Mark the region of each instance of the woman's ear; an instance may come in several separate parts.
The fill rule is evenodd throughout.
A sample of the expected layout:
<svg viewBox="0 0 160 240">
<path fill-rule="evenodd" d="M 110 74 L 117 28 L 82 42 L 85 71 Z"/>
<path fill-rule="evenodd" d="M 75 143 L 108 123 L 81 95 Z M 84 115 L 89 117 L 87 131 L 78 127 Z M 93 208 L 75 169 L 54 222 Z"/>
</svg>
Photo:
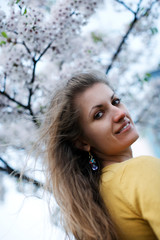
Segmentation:
<svg viewBox="0 0 160 240">
<path fill-rule="evenodd" d="M 90 145 L 85 141 L 81 139 L 77 139 L 79 140 L 76 140 L 75 145 L 78 149 L 83 150 L 89 152 L 90 150 Z"/>
</svg>

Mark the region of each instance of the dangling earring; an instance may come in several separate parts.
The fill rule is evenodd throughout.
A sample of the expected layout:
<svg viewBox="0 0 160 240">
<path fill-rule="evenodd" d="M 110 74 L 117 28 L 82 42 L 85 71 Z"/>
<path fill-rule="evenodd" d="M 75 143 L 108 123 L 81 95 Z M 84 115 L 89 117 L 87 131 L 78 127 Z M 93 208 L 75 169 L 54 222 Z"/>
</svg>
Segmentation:
<svg viewBox="0 0 160 240">
<path fill-rule="evenodd" d="M 89 164 L 90 164 L 93 171 L 96 171 L 98 169 L 98 165 L 97 167 L 96 162 L 91 153 L 89 151 Z"/>
</svg>

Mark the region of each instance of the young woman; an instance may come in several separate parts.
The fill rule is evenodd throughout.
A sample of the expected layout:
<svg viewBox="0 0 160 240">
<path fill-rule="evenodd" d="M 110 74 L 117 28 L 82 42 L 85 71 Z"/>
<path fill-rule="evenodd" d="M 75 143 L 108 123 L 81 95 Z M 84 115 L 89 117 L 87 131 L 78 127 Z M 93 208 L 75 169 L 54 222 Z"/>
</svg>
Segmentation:
<svg viewBox="0 0 160 240">
<path fill-rule="evenodd" d="M 60 207 L 63 218 L 66 231 L 68 235 L 72 234 L 77 240 L 111 240 L 115 239 L 126 240 L 151 240 L 160 239 L 160 161 L 155 158 L 145 156 L 134 158 L 132 156 L 131 144 L 139 137 L 130 115 L 125 107 L 119 98 L 106 81 L 106 79 L 91 73 L 83 73 L 74 76 L 68 82 L 65 88 L 57 92 L 51 102 L 49 110 L 46 115 L 46 119 L 43 126 L 44 131 L 43 136 L 46 144 L 47 162 L 49 177 L 49 181 L 52 187 L 55 198 Z"/>
</svg>

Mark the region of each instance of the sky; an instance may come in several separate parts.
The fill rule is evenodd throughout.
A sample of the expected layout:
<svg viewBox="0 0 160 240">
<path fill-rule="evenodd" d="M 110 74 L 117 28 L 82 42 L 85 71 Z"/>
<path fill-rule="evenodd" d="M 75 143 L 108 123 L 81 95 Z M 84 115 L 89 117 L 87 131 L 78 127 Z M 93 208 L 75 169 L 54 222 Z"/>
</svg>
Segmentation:
<svg viewBox="0 0 160 240">
<path fill-rule="evenodd" d="M 27 197 L 22 193 L 17 192 L 14 181 L 10 177 L 5 177 L 5 181 L 4 184 L 6 184 L 8 190 L 5 197 L 5 202 L 0 204 L 0 240 L 9 240 L 13 239 L 20 240 L 33 240 L 31 239 L 38 240 L 64 240 L 64 235 L 61 229 L 57 228 L 51 224 L 48 208 L 47 202 L 43 200 L 39 199 L 35 197 Z"/>
</svg>

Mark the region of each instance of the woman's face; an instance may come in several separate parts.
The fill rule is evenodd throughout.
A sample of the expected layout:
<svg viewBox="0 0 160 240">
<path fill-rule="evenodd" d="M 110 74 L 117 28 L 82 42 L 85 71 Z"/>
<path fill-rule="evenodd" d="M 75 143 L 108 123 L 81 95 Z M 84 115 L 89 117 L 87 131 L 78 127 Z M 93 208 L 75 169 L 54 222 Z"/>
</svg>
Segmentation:
<svg viewBox="0 0 160 240">
<path fill-rule="evenodd" d="M 106 84 L 100 83 L 96 83 L 85 91 L 77 96 L 75 100 L 76 106 L 80 111 L 80 124 L 82 128 L 83 132 L 83 137 L 84 138 L 80 139 L 81 143 L 81 147 L 83 150 L 90 151 L 90 150 L 98 155 L 103 158 L 109 156 L 118 155 L 127 150 L 134 141 L 138 138 L 138 134 L 136 130 L 132 120 L 125 106 L 121 102 L 119 98 L 115 95 L 111 88 L 109 88 Z"/>
</svg>

